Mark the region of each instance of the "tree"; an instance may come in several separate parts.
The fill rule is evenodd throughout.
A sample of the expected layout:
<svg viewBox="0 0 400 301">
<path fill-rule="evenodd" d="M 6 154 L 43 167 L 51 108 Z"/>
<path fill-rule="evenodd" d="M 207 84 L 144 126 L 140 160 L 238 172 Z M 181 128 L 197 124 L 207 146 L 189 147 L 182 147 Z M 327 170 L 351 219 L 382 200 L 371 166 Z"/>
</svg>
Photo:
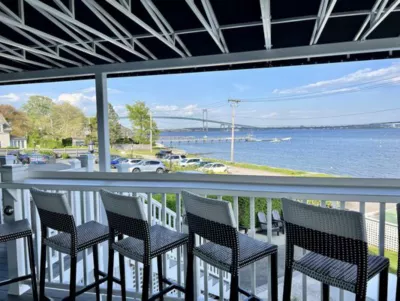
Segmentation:
<svg viewBox="0 0 400 301">
<path fill-rule="evenodd" d="M 29 121 L 27 115 L 23 112 L 17 110 L 17 109 L 10 105 L 0 105 L 0 112 L 11 126 L 12 130 L 10 135 L 19 136 L 26 136 L 28 132 L 30 127 L 29 125 Z"/>
<path fill-rule="evenodd" d="M 109 127 L 109 131 L 110 143 L 113 144 L 122 136 L 121 126 L 119 122 L 119 117 L 114 108 L 109 102 L 108 104 L 108 109 Z"/>
<path fill-rule="evenodd" d="M 50 117 L 53 123 L 54 133 L 54 138 L 80 137 L 84 136 L 84 131 L 86 122 L 86 118 L 82 110 L 74 106 L 67 102 L 63 102 L 63 103 L 52 105 Z"/>
<path fill-rule="evenodd" d="M 52 99 L 45 96 L 35 95 L 29 97 L 28 101 L 22 106 L 22 110 L 26 113 L 31 123 L 31 129 L 29 132 L 40 136 L 44 136 L 48 135 L 52 138 L 54 138 L 54 126 L 52 118 L 51 120 L 52 109 L 55 105 Z"/>
<path fill-rule="evenodd" d="M 138 101 L 131 105 L 126 105 L 128 113 L 128 117 L 131 121 L 134 132 L 134 140 L 139 143 L 144 144 L 149 144 L 150 124 L 150 109 L 146 106 L 145 102 Z M 157 140 L 159 136 L 159 131 L 156 122 L 152 121 L 152 128 L 153 142 Z"/>
</svg>

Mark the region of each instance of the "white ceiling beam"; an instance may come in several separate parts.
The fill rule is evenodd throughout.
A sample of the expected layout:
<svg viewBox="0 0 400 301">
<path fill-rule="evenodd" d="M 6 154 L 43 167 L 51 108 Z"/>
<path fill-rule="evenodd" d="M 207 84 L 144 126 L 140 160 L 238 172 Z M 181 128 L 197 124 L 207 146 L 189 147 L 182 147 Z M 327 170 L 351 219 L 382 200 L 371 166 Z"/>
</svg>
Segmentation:
<svg viewBox="0 0 400 301">
<path fill-rule="evenodd" d="M 114 39 L 102 33 L 83 23 L 69 16 L 64 14 L 57 10 L 41 2 L 33 0 L 24 0 L 32 6 L 37 9 L 41 9 L 46 11 L 55 17 L 62 19 L 75 25 L 80 28 L 89 32 L 115 45 L 144 59 L 145 59 L 143 55 L 130 48 Z"/>
<path fill-rule="evenodd" d="M 1 57 L 15 61 L 22 62 L 28 64 L 37 66 L 45 68 L 51 68 L 54 66 L 52 66 L 38 62 L 30 60 L 25 58 L 21 58 L 20 56 L 16 56 L 10 55 L 4 53 L 0 53 L 0 57 Z"/>
<path fill-rule="evenodd" d="M 174 42 L 171 36 L 171 35 L 164 26 L 164 24 L 162 24 L 161 20 L 160 20 L 152 9 L 147 2 L 142 0 L 141 2 L 156 24 L 161 31 L 164 36 L 170 42 L 168 43 L 174 44 Z"/>
<path fill-rule="evenodd" d="M 122 35 L 114 26 L 105 16 L 103 13 L 104 12 L 117 23 L 119 24 L 114 18 L 102 9 L 102 7 L 93 1 L 82 0 L 82 1 L 103 23 L 104 24 L 114 33 L 114 35 L 118 37 L 120 41 L 124 43 L 125 45 L 133 50 L 132 46 Z M 147 57 L 143 58 L 147 60 Z"/>
<path fill-rule="evenodd" d="M 271 37 L 271 19 L 270 4 L 270 0 L 260 0 L 260 4 L 262 16 L 263 27 L 265 44 L 265 48 L 268 50 L 272 48 Z"/>
<path fill-rule="evenodd" d="M 11 71 L 6 69 L 0 68 L 0 71 L 4 73 L 11 73 Z"/>
<path fill-rule="evenodd" d="M 124 6 L 126 9 L 130 10 L 131 8 L 129 4 L 124 0 L 119 0 L 119 1 L 123 7 Z"/>
<path fill-rule="evenodd" d="M 400 0 L 395 0 L 389 7 L 381 16 L 374 20 L 374 21 L 367 30 L 361 37 L 361 40 L 365 40 L 376 28 L 379 25 L 389 16 L 391 12 L 393 12 L 400 3 Z"/>
<path fill-rule="evenodd" d="M 71 50 L 66 47 L 64 47 L 60 46 L 60 49 L 79 59 L 88 65 L 95 65 L 92 62 L 83 57 L 77 53 Z"/>
<path fill-rule="evenodd" d="M 190 52 L 187 48 L 186 46 L 180 38 L 176 33 L 172 27 L 159 10 L 154 3 L 150 0 L 142 0 L 143 5 L 152 17 L 154 20 L 158 18 L 167 29 L 168 30 L 170 34 L 181 47 L 184 51 L 185 53 L 188 57 L 192 56 Z M 155 17 L 152 16 L 150 12 L 153 12 L 155 15 Z"/>
<path fill-rule="evenodd" d="M 313 39 L 312 45 L 317 43 L 329 18 L 332 12 L 337 1 L 338 0 L 329 0 L 331 1 L 326 0 L 326 4 L 324 5 L 327 5 L 326 11 L 323 11 L 323 15 L 320 19 L 320 22 L 317 29 L 314 40 Z M 315 21 L 318 22 L 318 21 L 319 20 Z"/>
<path fill-rule="evenodd" d="M 59 8 L 65 13 L 72 17 L 73 17 L 73 13 L 71 12 L 70 8 L 69 8 L 63 4 L 61 0 L 54 0 L 54 1 Z"/>
<path fill-rule="evenodd" d="M 365 19 L 361 27 L 355 36 L 353 40 L 355 41 L 359 39 L 361 35 L 367 26 L 369 24 L 375 20 L 376 16 L 377 10 L 382 0 L 376 0 L 376 1 L 371 11 Z"/>
<path fill-rule="evenodd" d="M 185 54 L 173 44 L 168 40 L 144 22 L 135 15 L 125 8 L 119 4 L 114 0 L 105 0 L 122 13 L 151 34 L 169 47 L 176 52 L 182 57 L 185 57 Z"/>
<path fill-rule="evenodd" d="M 28 26 L 24 24 L 19 23 L 7 17 L 0 15 L 0 22 L 14 26 L 25 30 L 31 33 L 35 34 L 44 38 L 52 40 L 62 45 L 70 47 L 80 51 L 97 57 L 109 62 L 113 62 L 113 61 L 106 57 L 102 55 L 98 54 L 76 45 L 76 44 L 72 43 L 51 35 Z M 30 47 L 31 49 L 35 49 L 36 48 Z M 30 0 L 25 0 L 28 1 Z"/>
<path fill-rule="evenodd" d="M 219 38 L 225 50 L 225 53 L 229 53 L 229 49 L 228 48 L 221 29 L 220 28 L 219 23 L 217 19 L 211 4 L 209 0 L 202 0 L 202 4 L 205 11 L 210 24 L 212 24 L 212 27 L 215 32 L 215 33 Z"/>
<path fill-rule="evenodd" d="M 193 0 L 186 0 L 186 2 L 189 6 L 193 12 L 207 31 L 220 49 L 222 53 L 226 53 L 226 51 L 220 40 L 219 36 L 217 36 L 210 25 L 204 17 L 200 11 L 197 7 Z"/>
<path fill-rule="evenodd" d="M 1 48 L 6 51 L 11 53 L 12 54 L 16 56 L 19 56 L 20 58 L 24 58 L 24 55 L 15 50 L 11 48 L 6 45 L 0 44 L 0 48 Z"/>
<path fill-rule="evenodd" d="M 7 44 L 11 46 L 17 47 L 21 49 L 23 49 L 29 52 L 35 53 L 55 59 L 69 63 L 76 66 L 81 66 L 81 64 L 77 62 L 61 57 L 57 55 L 56 55 L 37 49 L 18 43 L 12 41 L 0 36 L 0 42 L 4 44 Z"/>
<path fill-rule="evenodd" d="M 9 70 L 19 72 L 23 71 L 23 69 L 10 66 L 4 64 L 0 64 L 0 68 Z"/>
<path fill-rule="evenodd" d="M 139 47 L 148 55 L 154 60 L 158 59 L 157 58 L 152 52 L 139 41 L 139 39 L 134 39 L 133 37 L 133 42 Z"/>
<path fill-rule="evenodd" d="M 291 60 L 323 57 L 328 58 L 333 56 L 352 55 L 366 53 L 397 51 L 400 50 L 400 38 L 387 38 L 362 41 L 364 42 L 354 41 L 337 43 L 321 44 L 307 46 L 273 49 L 269 51 L 262 50 L 254 51 L 191 57 L 183 59 L 179 58 L 108 64 L 60 69 L 55 69 L 36 71 L 6 74 L 0 76 L 0 84 L 11 84 L 29 81 L 39 81 L 44 79 L 51 80 L 62 80 L 66 78 L 70 79 L 75 77 L 92 76 L 97 73 L 104 73 L 108 75 L 118 74 L 119 75 L 129 74 L 133 71 L 139 73 L 160 71 L 165 72 L 176 70 L 199 68 L 206 68 L 226 66 L 234 69 L 236 64 L 251 64 Z"/>
<path fill-rule="evenodd" d="M 389 0 L 383 0 L 376 13 L 374 17 L 373 16 L 373 21 L 376 21 L 380 17 L 383 12 L 383 11 L 386 7 Z"/>
</svg>

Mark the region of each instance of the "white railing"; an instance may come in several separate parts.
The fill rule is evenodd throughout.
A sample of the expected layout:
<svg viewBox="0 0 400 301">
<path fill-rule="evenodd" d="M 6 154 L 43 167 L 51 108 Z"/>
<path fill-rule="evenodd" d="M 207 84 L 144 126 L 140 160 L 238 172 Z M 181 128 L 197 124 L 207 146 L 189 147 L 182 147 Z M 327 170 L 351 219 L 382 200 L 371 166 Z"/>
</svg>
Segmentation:
<svg viewBox="0 0 400 301">
<path fill-rule="evenodd" d="M 378 203 L 380 220 L 378 230 L 379 252 L 382 256 L 385 248 L 385 211 L 386 203 L 396 203 L 400 198 L 400 188 L 398 180 L 369 179 L 264 177 L 179 174 L 158 175 L 154 174 L 130 174 L 108 173 L 34 172 L 24 179 L 18 179 L 1 183 L 4 197 L 4 206 L 12 204 L 15 210 L 12 219 L 31 218 L 36 238 L 40 232 L 39 221 L 35 210 L 30 209 L 29 195 L 27 189 L 34 187 L 50 190 L 68 191 L 74 214 L 79 223 L 93 219 L 106 224 L 106 220 L 98 193 L 102 187 L 113 191 L 128 194 L 135 194 L 142 198 L 147 207 L 149 222 L 161 224 L 178 231 L 185 231 L 180 212 L 182 207 L 180 193 L 184 189 L 203 195 L 222 197 L 231 197 L 236 218 L 240 215 L 238 198 L 245 197 L 249 199 L 250 223 L 249 235 L 255 236 L 255 198 L 264 198 L 267 204 L 267 216 L 271 216 L 272 206 L 272 199 L 285 197 L 300 200 L 320 200 L 319 205 L 326 206 L 328 199 L 333 207 L 345 208 L 347 202 L 358 203 L 359 210 L 365 214 L 366 203 Z M 196 295 L 217 296 L 221 299 L 229 299 L 229 275 L 197 260 L 196 270 Z M 176 262 L 176 265 L 164 265 L 165 273 L 179 283 L 184 284 L 186 266 L 185 250 L 179 250 L 166 255 L 166 260 Z M 63 255 L 55 253 L 50 257 L 48 265 L 59 268 L 49 273 L 48 286 L 67 289 L 68 273 L 63 273 Z M 125 264 L 131 269 L 131 273 L 127 273 L 127 285 L 130 296 L 139 296 L 141 284 L 141 264 L 129 261 Z M 296 297 L 311 300 L 318 297 L 319 292 L 315 290 L 315 286 L 308 286 L 310 279 L 301 276 L 301 290 L 294 289 L 293 293 Z M 256 287 L 256 264 L 250 266 L 250 290 L 259 294 L 264 298 L 268 297 L 268 285 Z M 80 263 L 84 272 L 80 276 L 82 285 L 92 280 L 91 269 L 91 262 L 85 253 Z M 176 202 L 176 212 L 167 208 L 167 195 L 174 195 Z M 107 252 L 102 252 L 104 260 L 100 266 L 104 269 L 108 265 Z M 20 274 L 25 263 L 11 263 L 11 267 L 16 266 Z M 344 300 L 344 293 L 337 291 L 338 300 Z M 157 291 L 156 276 L 150 287 Z M 266 241 L 272 241 L 272 231 L 268 231 Z M 182 298 L 181 294 L 171 294 L 170 299 Z M 272 229 L 271 219 L 268 219 L 268 230 Z M 18 254 L 16 258 L 26 258 L 25 254 Z M 159 195 L 161 202 L 155 200 L 155 195 Z M 102 249 L 107 250 L 104 243 Z M 269 277 L 270 271 L 265 271 Z"/>
</svg>

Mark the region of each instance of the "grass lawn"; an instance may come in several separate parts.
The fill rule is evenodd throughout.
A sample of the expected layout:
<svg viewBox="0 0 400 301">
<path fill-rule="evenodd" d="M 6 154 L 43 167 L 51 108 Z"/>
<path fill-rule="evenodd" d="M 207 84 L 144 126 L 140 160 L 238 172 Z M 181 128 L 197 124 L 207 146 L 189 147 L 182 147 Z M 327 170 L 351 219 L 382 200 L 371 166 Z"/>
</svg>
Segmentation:
<svg viewBox="0 0 400 301">
<path fill-rule="evenodd" d="M 387 210 L 386 213 L 386 222 L 393 223 L 393 224 L 397 224 L 397 214 L 395 209 L 390 209 L 392 210 Z"/>
<path fill-rule="evenodd" d="M 387 257 L 389 259 L 390 263 L 389 272 L 394 274 L 397 272 L 398 258 L 398 253 L 393 251 L 385 250 L 385 257 Z M 378 247 L 372 246 L 368 246 L 370 254 L 375 255 L 379 255 L 379 252 Z"/>
</svg>

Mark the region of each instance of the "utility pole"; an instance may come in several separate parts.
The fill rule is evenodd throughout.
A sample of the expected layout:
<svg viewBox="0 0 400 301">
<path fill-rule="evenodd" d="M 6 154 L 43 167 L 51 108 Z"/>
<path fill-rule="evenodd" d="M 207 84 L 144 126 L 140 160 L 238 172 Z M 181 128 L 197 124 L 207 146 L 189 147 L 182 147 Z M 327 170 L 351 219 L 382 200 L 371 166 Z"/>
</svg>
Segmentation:
<svg viewBox="0 0 400 301">
<path fill-rule="evenodd" d="M 153 142 L 152 125 L 152 113 L 151 110 L 149 114 L 150 118 L 150 153 L 154 152 L 153 151 L 153 144 L 152 146 Z"/>
<path fill-rule="evenodd" d="M 240 100 L 228 100 L 232 109 L 232 115 L 231 134 L 231 162 L 234 162 L 234 145 L 235 127 L 235 109 L 238 105 L 240 102 Z"/>
</svg>

